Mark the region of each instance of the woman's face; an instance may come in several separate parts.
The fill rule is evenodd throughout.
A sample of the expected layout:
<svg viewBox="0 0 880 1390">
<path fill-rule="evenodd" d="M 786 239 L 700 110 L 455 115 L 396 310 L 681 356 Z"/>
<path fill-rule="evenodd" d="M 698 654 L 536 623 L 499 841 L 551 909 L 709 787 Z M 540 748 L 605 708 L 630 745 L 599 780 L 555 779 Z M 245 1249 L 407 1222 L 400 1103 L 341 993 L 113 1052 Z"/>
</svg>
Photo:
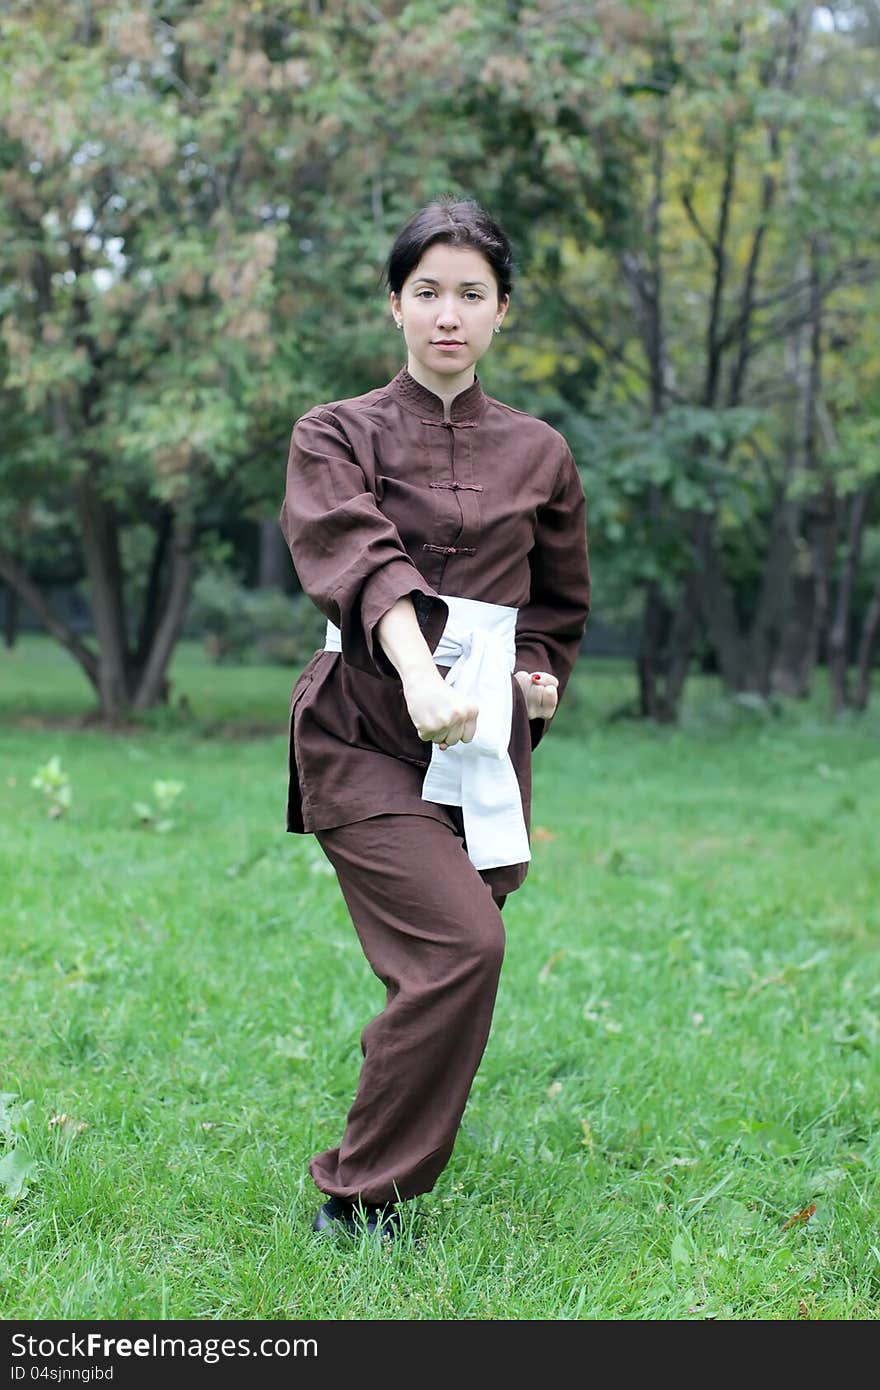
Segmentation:
<svg viewBox="0 0 880 1390">
<path fill-rule="evenodd" d="M 499 300 L 495 274 L 486 258 L 474 248 L 433 243 L 402 285 L 400 296 L 390 293 L 391 307 L 396 320 L 402 323 L 410 360 L 410 370 L 415 363 L 418 375 L 435 380 L 440 388 L 450 384 L 450 378 L 473 374 L 473 368 L 489 347 L 495 328 L 501 324 L 509 303 L 508 295 Z"/>
</svg>

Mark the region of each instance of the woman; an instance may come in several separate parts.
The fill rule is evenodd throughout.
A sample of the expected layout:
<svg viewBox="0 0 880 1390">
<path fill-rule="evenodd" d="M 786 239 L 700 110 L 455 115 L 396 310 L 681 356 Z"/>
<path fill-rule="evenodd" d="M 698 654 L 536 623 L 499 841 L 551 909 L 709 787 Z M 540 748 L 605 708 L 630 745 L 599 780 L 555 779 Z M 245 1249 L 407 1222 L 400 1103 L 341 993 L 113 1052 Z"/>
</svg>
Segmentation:
<svg viewBox="0 0 880 1390">
<path fill-rule="evenodd" d="M 333 867 L 367 959 L 387 990 L 387 1005 L 362 1033 L 363 1066 L 342 1142 L 310 1160 L 310 1171 L 325 1200 L 312 1227 L 395 1235 L 400 1227 L 398 1202 L 431 1189 L 450 1157 L 465 1103 L 488 1036 L 504 948 L 501 907 L 527 875 L 531 759 L 565 689 L 585 630 L 590 590 L 583 489 L 567 443 L 551 426 L 485 395 L 474 368 L 502 327 L 511 294 L 512 253 L 504 232 L 475 202 L 443 198 L 420 210 L 399 234 L 385 267 L 392 320 L 406 342 L 407 364 L 385 387 L 310 409 L 293 427 L 281 524 L 303 588 L 327 619 L 326 641 L 297 680 L 291 699 L 288 831 L 314 833 Z"/>
</svg>

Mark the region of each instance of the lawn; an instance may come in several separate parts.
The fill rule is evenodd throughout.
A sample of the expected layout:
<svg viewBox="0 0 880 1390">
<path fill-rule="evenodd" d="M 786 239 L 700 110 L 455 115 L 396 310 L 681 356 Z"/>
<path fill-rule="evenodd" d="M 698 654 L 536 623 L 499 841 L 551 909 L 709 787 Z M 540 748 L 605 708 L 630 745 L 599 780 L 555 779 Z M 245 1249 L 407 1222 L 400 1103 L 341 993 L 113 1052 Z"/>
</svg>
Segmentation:
<svg viewBox="0 0 880 1390">
<path fill-rule="evenodd" d="M 880 1311 L 878 1036 L 880 1029 L 880 718 L 828 722 L 821 692 L 813 703 L 769 712 L 725 701 L 709 678 L 694 680 L 680 729 L 652 729 L 612 715 L 631 695 L 631 674 L 619 664 L 582 661 L 553 729 L 534 756 L 533 858 L 527 882 L 504 907 L 508 943 L 493 1031 L 451 1162 L 433 1191 L 408 1204 L 405 1237 L 391 1248 L 310 1233 L 318 1196 L 306 1167 L 311 1154 L 336 1142 L 357 1081 L 360 1030 L 384 994 L 362 957 L 331 869 L 313 838 L 284 834 L 285 716 L 293 673 L 276 667 L 214 668 L 192 643 L 178 652 L 171 709 L 115 734 L 77 726 L 91 699 L 73 663 L 51 643 L 33 637 L 0 658 L 0 966 L 5 984 L 0 1041 L 0 1317 L 48 1319 L 875 1319 Z M 54 820 L 30 779 L 55 754 L 71 782 L 72 806 Z M 182 783 L 164 832 L 137 819 L 135 802 L 155 803 L 156 780 Z"/>
</svg>

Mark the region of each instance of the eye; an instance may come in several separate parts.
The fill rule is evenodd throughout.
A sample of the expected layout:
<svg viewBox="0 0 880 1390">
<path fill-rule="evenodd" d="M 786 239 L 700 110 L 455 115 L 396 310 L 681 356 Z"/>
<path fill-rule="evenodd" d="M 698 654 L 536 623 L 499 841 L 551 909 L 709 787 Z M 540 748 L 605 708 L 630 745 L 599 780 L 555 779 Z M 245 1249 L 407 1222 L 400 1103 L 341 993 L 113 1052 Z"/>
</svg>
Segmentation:
<svg viewBox="0 0 880 1390">
<path fill-rule="evenodd" d="M 434 292 L 431 289 L 425 288 L 415 293 L 416 297 L 420 298 L 426 295 L 433 295 Z"/>
<path fill-rule="evenodd" d="M 466 297 L 472 301 L 480 302 L 483 298 L 483 297 L 478 291 L 472 290 L 466 292 Z"/>
</svg>

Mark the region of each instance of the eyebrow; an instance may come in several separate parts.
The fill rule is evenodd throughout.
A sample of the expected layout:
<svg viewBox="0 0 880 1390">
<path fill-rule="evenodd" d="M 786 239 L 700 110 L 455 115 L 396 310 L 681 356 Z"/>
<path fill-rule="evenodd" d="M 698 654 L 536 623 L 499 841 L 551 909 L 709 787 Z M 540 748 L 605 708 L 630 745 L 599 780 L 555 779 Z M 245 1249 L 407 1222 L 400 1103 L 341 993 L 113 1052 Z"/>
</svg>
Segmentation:
<svg viewBox="0 0 880 1390">
<path fill-rule="evenodd" d="M 470 287 L 478 287 L 489 288 L 485 282 L 475 281 L 464 281 L 459 283 L 459 288 Z M 421 276 L 423 277 L 417 277 L 415 283 L 425 283 L 435 286 L 439 286 L 439 281 L 433 278 Z"/>
</svg>

